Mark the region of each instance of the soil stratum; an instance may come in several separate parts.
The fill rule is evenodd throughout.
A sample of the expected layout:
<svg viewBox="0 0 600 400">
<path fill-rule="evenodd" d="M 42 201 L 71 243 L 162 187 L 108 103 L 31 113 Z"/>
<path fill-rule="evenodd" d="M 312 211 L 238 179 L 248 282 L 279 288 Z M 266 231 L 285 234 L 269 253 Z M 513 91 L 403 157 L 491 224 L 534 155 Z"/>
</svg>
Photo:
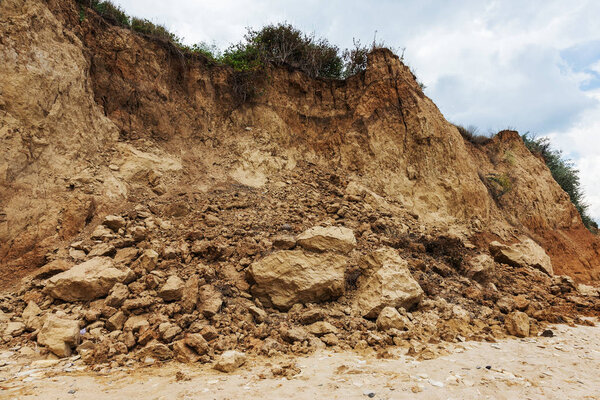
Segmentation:
<svg viewBox="0 0 600 400">
<path fill-rule="evenodd" d="M 550 322 L 585 322 L 577 316 L 599 313 L 600 241 L 584 227 L 567 194 L 557 185 L 543 161 L 526 149 L 517 131 L 501 131 L 483 146 L 468 143 L 422 91 L 409 69 L 389 50 L 379 49 L 369 53 L 367 70 L 344 80 L 315 79 L 294 68 L 269 66 L 266 79 L 254 82 L 257 95 L 247 100 L 240 98 L 233 69 L 181 53 L 169 43 L 109 24 L 90 10 L 82 20 L 79 5 L 71 0 L 1 0 L 0 7 L 0 269 L 2 276 L 0 331 L 5 345 L 39 343 L 42 355 L 65 357 L 77 352 L 89 364 L 138 359 L 216 362 L 224 371 L 243 362 L 245 354 L 307 353 L 323 347 L 346 350 L 374 349 L 385 356 L 386 348 L 397 345 L 422 358 L 436 357 L 436 343 L 536 335 Z"/>
</svg>

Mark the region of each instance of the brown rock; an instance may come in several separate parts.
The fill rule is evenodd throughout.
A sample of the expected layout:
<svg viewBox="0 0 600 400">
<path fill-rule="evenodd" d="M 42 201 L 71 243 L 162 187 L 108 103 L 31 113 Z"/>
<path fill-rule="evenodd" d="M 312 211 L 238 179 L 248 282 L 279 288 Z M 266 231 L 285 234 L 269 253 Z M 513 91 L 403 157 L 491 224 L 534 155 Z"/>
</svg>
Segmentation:
<svg viewBox="0 0 600 400">
<path fill-rule="evenodd" d="M 199 309 L 205 317 L 210 318 L 219 312 L 223 302 L 222 300 L 221 293 L 216 290 L 210 285 L 205 285 L 200 288 L 199 295 Z"/>
<path fill-rule="evenodd" d="M 334 334 L 338 332 L 337 328 L 336 328 L 331 324 L 329 322 L 323 321 L 318 321 L 308 326 L 307 328 L 310 333 L 316 336 L 320 337 L 324 335 L 333 333 Z"/>
<path fill-rule="evenodd" d="M 157 266 L 159 257 L 158 253 L 154 250 L 150 249 L 146 249 L 134 263 L 130 266 L 136 270 L 141 270 L 147 272 L 154 270 Z"/>
<path fill-rule="evenodd" d="M 505 325 L 507 330 L 509 334 L 519 337 L 525 337 L 529 336 L 530 330 L 530 321 L 528 315 L 520 311 L 516 311 L 509 314 L 505 317 Z"/>
<path fill-rule="evenodd" d="M 343 253 L 348 253 L 356 247 L 356 240 L 352 230 L 344 227 L 336 227 L 332 226 L 326 227 L 317 226 L 309 229 L 301 234 L 297 238 L 297 244 L 302 247 L 308 250 L 320 252 L 335 251 Z"/>
<path fill-rule="evenodd" d="M 107 320 L 105 325 L 108 330 L 113 331 L 118 330 L 122 330 L 122 329 L 124 325 L 127 320 L 127 316 L 121 311 L 119 311 L 116 313 L 111 317 Z"/>
<path fill-rule="evenodd" d="M 280 333 L 282 338 L 287 342 L 291 343 L 298 342 L 302 342 L 308 339 L 308 332 L 304 328 L 298 327 L 292 327 L 290 328 L 286 328 L 282 329 Z"/>
<path fill-rule="evenodd" d="M 105 305 L 110 307 L 114 307 L 116 308 L 120 307 L 123 303 L 128 297 L 130 293 L 128 287 L 121 283 L 116 283 L 111 290 L 108 296 L 105 301 Z"/>
<path fill-rule="evenodd" d="M 70 301 L 93 300 L 107 295 L 114 285 L 119 282 L 125 282 L 131 278 L 132 272 L 127 268 L 116 268 L 111 258 L 103 257 L 95 257 L 66 271 L 56 275 L 48 279 L 45 290 L 53 297 L 66 301 Z"/>
<path fill-rule="evenodd" d="M 505 263 L 514 267 L 528 267 L 537 269 L 551 276 L 553 275 L 553 266 L 550 258 L 546 253 L 544 249 L 531 239 L 524 237 L 519 242 L 509 245 L 502 244 L 496 241 L 490 243 L 489 246 L 490 251 L 497 262 Z"/>
<path fill-rule="evenodd" d="M 186 345 L 192 348 L 197 354 L 202 355 L 206 354 L 209 350 L 209 346 L 205 338 L 200 334 L 187 334 L 184 340 Z"/>
<path fill-rule="evenodd" d="M 115 247 L 111 244 L 105 243 L 100 243 L 96 245 L 95 245 L 88 254 L 89 258 L 106 256 L 111 258 L 114 254 L 115 256 L 116 251 Z"/>
<path fill-rule="evenodd" d="M 250 268 L 250 273 L 256 284 L 252 289 L 262 301 L 270 302 L 280 309 L 288 309 L 296 303 L 305 303 L 325 301 L 337 298 L 344 293 L 344 269 L 347 259 L 343 256 L 334 253 L 312 254 L 306 254 L 300 250 L 288 250 L 274 253 L 252 264 Z"/>
<path fill-rule="evenodd" d="M 162 286 L 158 292 L 158 296 L 167 301 L 176 301 L 181 299 L 183 294 L 184 287 L 185 285 L 182 279 L 175 275 L 171 275 L 167 280 L 166 283 Z"/>
<path fill-rule="evenodd" d="M 246 362 L 246 354 L 233 350 L 229 350 L 224 352 L 214 366 L 214 370 L 215 369 L 222 372 L 228 373 L 232 372 L 241 366 Z"/>
<path fill-rule="evenodd" d="M 278 249 L 283 250 L 288 250 L 293 249 L 296 245 L 296 240 L 293 236 L 289 235 L 278 235 L 272 238 L 272 240 L 273 246 Z"/>
<path fill-rule="evenodd" d="M 407 262 L 397 254 L 397 251 L 391 248 L 382 248 L 363 258 L 362 263 L 366 272 L 365 276 L 361 276 L 357 282 L 358 288 L 355 299 L 356 304 L 362 315 L 367 318 L 376 318 L 384 308 L 389 306 L 395 308 L 401 307 L 408 309 L 420 301 L 423 295 L 423 291 L 419 285 L 414 279 L 409 271 Z"/>
<path fill-rule="evenodd" d="M 197 275 L 193 275 L 188 279 L 186 280 L 182 295 L 180 304 L 183 312 L 187 313 L 191 313 L 195 308 L 198 301 L 199 289 L 199 279 Z"/>
<path fill-rule="evenodd" d="M 184 340 L 179 340 L 173 343 L 173 351 L 177 360 L 181 362 L 188 363 L 194 363 L 198 361 L 200 357 L 193 349 L 187 346 Z"/>
<path fill-rule="evenodd" d="M 78 321 L 70 320 L 57 317 L 54 315 L 48 315 L 38 335 L 37 340 L 39 344 L 47 347 L 53 353 L 59 357 L 67 357 L 71 355 L 73 347 L 78 345 L 80 340 L 80 330 Z"/>
<path fill-rule="evenodd" d="M 46 279 L 60 273 L 67 271 L 73 267 L 73 263 L 63 259 L 57 259 L 45 265 L 34 272 L 30 277 L 32 279 Z"/>
<path fill-rule="evenodd" d="M 24 323 L 27 330 L 33 331 L 41 329 L 44 321 L 40 316 L 42 314 L 42 310 L 38 307 L 36 303 L 32 301 L 29 301 L 27 306 L 24 310 L 22 314 L 22 319 Z"/>
<path fill-rule="evenodd" d="M 123 217 L 115 215 L 109 215 L 107 216 L 106 216 L 102 224 L 112 230 L 116 232 L 121 228 L 125 227 L 126 223 L 125 219 Z"/>
<path fill-rule="evenodd" d="M 376 321 L 377 328 L 382 331 L 386 331 L 390 329 L 404 330 L 412 325 L 411 321 L 406 317 L 400 314 L 395 308 L 391 307 L 385 307 L 380 313 Z"/>
</svg>

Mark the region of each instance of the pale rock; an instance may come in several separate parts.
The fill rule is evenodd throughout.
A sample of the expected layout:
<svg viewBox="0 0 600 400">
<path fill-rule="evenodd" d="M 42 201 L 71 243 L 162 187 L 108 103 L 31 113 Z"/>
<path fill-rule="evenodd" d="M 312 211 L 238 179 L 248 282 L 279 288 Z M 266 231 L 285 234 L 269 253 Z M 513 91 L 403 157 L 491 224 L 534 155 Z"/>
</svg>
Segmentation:
<svg viewBox="0 0 600 400">
<path fill-rule="evenodd" d="M 22 314 L 22 319 L 25 325 L 26 329 L 33 331 L 38 330 L 43 326 L 43 321 L 41 317 L 42 311 L 35 302 L 29 301 L 27 306 L 24 310 Z"/>
<path fill-rule="evenodd" d="M 214 366 L 214 370 L 215 369 L 222 372 L 228 373 L 232 372 L 241 366 L 246 362 L 246 356 L 244 353 L 233 350 L 229 350 L 224 352 Z"/>
<path fill-rule="evenodd" d="M 307 327 L 308 331 L 312 334 L 319 337 L 329 334 L 334 334 L 338 332 L 337 328 L 328 322 L 324 321 L 319 321 L 312 324 Z"/>
<path fill-rule="evenodd" d="M 124 325 L 123 331 L 139 332 L 143 332 L 149 327 L 149 323 L 147 319 L 147 315 L 141 314 L 143 315 L 134 315 L 128 318 Z"/>
<path fill-rule="evenodd" d="M 275 235 L 271 240 L 273 244 L 274 247 L 281 250 L 289 250 L 295 247 L 296 243 L 296 238 L 295 240 L 294 236 L 288 235 Z"/>
<path fill-rule="evenodd" d="M 507 330 L 509 334 L 519 337 L 525 337 L 529 336 L 530 330 L 530 320 L 527 314 L 519 311 L 515 311 L 505 316 L 505 325 Z"/>
<path fill-rule="evenodd" d="M 125 247 L 125 248 L 118 249 L 114 257 L 115 263 L 120 263 L 125 265 L 129 265 L 136 259 L 139 253 L 139 249 L 132 247 Z"/>
<path fill-rule="evenodd" d="M 126 321 L 127 321 L 127 317 L 122 311 L 118 311 L 106 321 L 106 328 L 111 331 L 113 331 L 122 330 Z"/>
<path fill-rule="evenodd" d="M 384 307 L 377 318 L 376 323 L 377 328 L 382 331 L 386 331 L 392 329 L 396 329 L 402 331 L 410 328 L 413 324 L 406 316 L 402 315 L 398 312 L 396 308 L 392 307 Z"/>
<path fill-rule="evenodd" d="M 78 345 L 80 340 L 80 329 L 78 321 L 61 318 L 54 315 L 48 315 L 45 319 L 45 321 L 37 337 L 38 344 L 45 346 L 58 357 L 66 357 L 70 356 L 72 352 L 72 348 Z"/>
<path fill-rule="evenodd" d="M 165 284 L 159 289 L 158 294 L 159 297 L 166 301 L 176 301 L 181 299 L 183 294 L 184 287 L 185 285 L 182 279 L 175 275 L 171 275 L 167 280 Z"/>
<path fill-rule="evenodd" d="M 123 217 L 115 215 L 109 215 L 104 218 L 104 220 L 102 224 L 110 229 L 115 232 L 116 232 L 121 228 L 125 227 L 126 223 L 125 219 Z"/>
<path fill-rule="evenodd" d="M 578 286 L 577 284 L 577 290 L 580 294 L 584 296 L 595 297 L 599 297 L 600 295 L 600 288 L 595 287 L 590 285 L 583 284 L 579 284 Z"/>
<path fill-rule="evenodd" d="M 220 292 L 216 290 L 210 285 L 205 285 L 200 288 L 199 293 L 199 305 L 198 307 L 200 311 L 205 317 L 210 318 L 218 313 L 223 303 L 222 296 Z"/>
<path fill-rule="evenodd" d="M 94 246 L 93 246 L 88 255 L 89 258 L 107 256 L 111 256 L 115 255 L 116 251 L 115 247 L 111 244 L 107 243 L 100 243 Z"/>
<path fill-rule="evenodd" d="M 119 308 L 128 297 L 130 293 L 128 287 L 121 283 L 116 283 L 111 290 L 108 296 L 105 301 L 105 305 L 110 307 Z"/>
<path fill-rule="evenodd" d="M 186 363 L 195 363 L 200 359 L 200 355 L 198 354 L 191 348 L 186 344 L 184 340 L 178 340 L 172 344 L 173 352 L 175 353 L 175 357 L 178 361 Z"/>
<path fill-rule="evenodd" d="M 74 264 L 72 262 L 62 259 L 58 259 L 48 263 L 34 272 L 30 276 L 31 279 L 46 279 L 60 273 L 67 271 L 72 268 Z"/>
<path fill-rule="evenodd" d="M 307 230 L 298 236 L 296 240 L 298 245 L 308 250 L 320 252 L 335 251 L 343 253 L 348 253 L 356 247 L 356 240 L 352 230 L 344 227 L 336 227 L 332 226 L 326 227 L 317 226 Z"/>
<path fill-rule="evenodd" d="M 494 260 L 487 254 L 479 254 L 470 260 L 467 265 L 467 276 L 478 281 L 489 275 L 493 270 L 495 265 Z"/>
<path fill-rule="evenodd" d="M 148 343 L 145 347 L 140 350 L 140 357 L 151 357 L 163 361 L 169 360 L 173 358 L 173 352 L 169 348 L 169 347 L 164 344 L 154 340 Z"/>
<path fill-rule="evenodd" d="M 542 247 L 529 238 L 523 237 L 520 242 L 509 245 L 502 244 L 496 241 L 490 243 L 489 246 L 490 251 L 496 261 L 516 267 L 528 267 L 537 269 L 551 276 L 553 275 L 553 266 L 550 258 Z"/>
<path fill-rule="evenodd" d="M 157 268 L 158 263 L 159 255 L 155 250 L 151 249 L 146 249 L 134 263 L 132 263 L 132 268 L 136 269 L 141 269 L 147 272 L 149 272 Z"/>
<path fill-rule="evenodd" d="M 133 273 L 127 268 L 116 268 L 111 258 L 103 257 L 95 257 L 83 263 L 76 265 L 69 270 L 53 276 L 47 280 L 45 291 L 51 296 L 66 301 L 71 301 L 92 300 L 106 296 L 115 284 L 119 282 L 125 282 L 131 279 Z"/>
<path fill-rule="evenodd" d="M 114 233 L 108 228 L 102 225 L 98 225 L 94 230 L 91 235 L 91 239 L 96 240 L 107 240 L 115 237 Z"/>
<path fill-rule="evenodd" d="M 186 345 L 194 349 L 194 351 L 200 355 L 203 355 L 209 352 L 209 347 L 208 343 L 205 338 L 201 334 L 197 333 L 193 333 L 191 334 L 187 334 L 184 339 Z"/>
<path fill-rule="evenodd" d="M 304 328 L 298 327 L 292 327 L 290 328 L 286 328 L 282 329 L 280 333 L 282 338 L 287 342 L 291 343 L 298 342 L 302 342 L 308 339 L 308 332 Z"/>
<path fill-rule="evenodd" d="M 409 270 L 407 261 L 400 257 L 393 248 L 383 248 L 373 252 L 361 260 L 365 275 L 360 277 L 357 283 L 358 288 L 355 297 L 355 301 L 359 311 L 366 318 L 376 318 L 385 307 L 391 307 L 396 308 L 401 307 L 408 309 L 419 302 L 423 296 L 423 291 L 416 280 L 412 276 Z"/>
<path fill-rule="evenodd" d="M 288 309 L 296 303 L 309 303 L 320 302 L 335 299 L 344 293 L 344 274 L 347 258 L 341 255 L 333 253 L 313 253 L 307 254 L 300 250 L 288 250 L 276 252 L 252 264 L 249 270 L 252 277 L 256 284 L 252 290 L 259 298 L 281 309 Z"/>
<path fill-rule="evenodd" d="M 7 336 L 17 336 L 21 335 L 24 331 L 26 327 L 24 323 L 16 321 L 12 321 L 7 323 L 4 329 L 4 335 Z"/>
<path fill-rule="evenodd" d="M 263 310 L 255 306 L 251 306 L 247 309 L 253 317 L 256 322 L 260 323 L 264 322 L 267 317 L 267 313 Z"/>
<path fill-rule="evenodd" d="M 193 275 L 188 279 L 187 279 L 184 286 L 180 303 L 184 313 L 192 313 L 195 308 L 198 301 L 199 289 L 199 278 L 197 275 Z"/>
</svg>

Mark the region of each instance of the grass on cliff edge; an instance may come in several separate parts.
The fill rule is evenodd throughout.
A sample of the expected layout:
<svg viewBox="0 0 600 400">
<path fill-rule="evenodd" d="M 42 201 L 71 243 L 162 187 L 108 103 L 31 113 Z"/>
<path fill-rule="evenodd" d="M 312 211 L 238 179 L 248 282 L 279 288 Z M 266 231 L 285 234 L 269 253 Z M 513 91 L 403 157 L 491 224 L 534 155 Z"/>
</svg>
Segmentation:
<svg viewBox="0 0 600 400">
<path fill-rule="evenodd" d="M 573 204 L 579 213 L 585 226 L 593 233 L 598 233 L 598 224 L 588 215 L 588 205 L 584 200 L 584 194 L 579 177 L 579 171 L 576 169 L 572 160 L 564 158 L 561 151 L 552 148 L 549 138 L 543 137 L 539 138 L 529 134 L 525 133 L 522 138 L 527 148 L 533 153 L 539 155 L 543 158 L 553 177 L 560 186 L 569 196 Z"/>
<path fill-rule="evenodd" d="M 75 0 L 80 6 L 80 21 L 85 20 L 88 9 L 92 9 L 106 21 L 114 25 L 160 39 L 170 43 L 185 54 L 200 55 L 215 63 L 231 66 L 235 71 L 245 73 L 260 71 L 269 63 L 280 65 L 288 65 L 301 70 L 312 77 L 343 79 L 364 71 L 367 65 L 367 54 L 376 48 L 384 47 L 384 43 L 378 43 L 374 40 L 370 46 L 364 45 L 358 40 L 353 40 L 353 47 L 342 51 L 326 39 L 317 37 L 313 34 L 307 34 L 287 23 L 269 24 L 258 30 L 248 28 L 243 40 L 230 46 L 222 53 L 216 46 L 201 42 L 191 46 L 183 44 L 182 39 L 163 26 L 144 19 L 129 16 L 118 6 L 107 0 Z M 422 89 L 426 88 L 422 83 L 418 82 Z"/>
</svg>

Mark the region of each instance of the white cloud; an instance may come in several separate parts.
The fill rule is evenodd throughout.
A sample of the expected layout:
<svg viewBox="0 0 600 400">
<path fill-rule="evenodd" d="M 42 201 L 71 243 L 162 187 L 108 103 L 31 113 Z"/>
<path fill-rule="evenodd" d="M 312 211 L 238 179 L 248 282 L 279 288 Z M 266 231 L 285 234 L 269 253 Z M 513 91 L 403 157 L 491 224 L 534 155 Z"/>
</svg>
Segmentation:
<svg viewBox="0 0 600 400">
<path fill-rule="evenodd" d="M 306 31 L 313 31 L 341 47 L 351 47 L 353 36 L 368 44 L 375 33 L 391 47 L 399 48 L 406 47 L 406 58 L 429 89 L 425 91 L 436 103 L 449 120 L 467 125 L 475 124 L 483 131 L 510 127 L 543 135 L 551 135 L 558 147 L 575 156 L 594 216 L 600 218 L 600 147 L 596 132 L 600 133 L 600 96 L 580 89 L 594 77 L 580 69 L 574 71 L 560 53 L 566 49 L 586 48 L 584 44 L 600 40 L 600 25 L 597 21 L 600 10 L 600 2 L 595 0 L 568 2 L 558 0 L 504 1 L 467 0 L 447 2 L 442 0 L 413 2 L 340 0 L 321 1 L 261 0 L 115 0 L 131 14 L 148 18 L 155 22 L 164 23 L 189 43 L 201 41 L 214 42 L 221 47 L 241 39 L 247 26 L 259 27 L 267 23 L 287 21 Z M 587 67 L 588 71 L 600 71 L 600 53 L 597 59 Z"/>
</svg>

